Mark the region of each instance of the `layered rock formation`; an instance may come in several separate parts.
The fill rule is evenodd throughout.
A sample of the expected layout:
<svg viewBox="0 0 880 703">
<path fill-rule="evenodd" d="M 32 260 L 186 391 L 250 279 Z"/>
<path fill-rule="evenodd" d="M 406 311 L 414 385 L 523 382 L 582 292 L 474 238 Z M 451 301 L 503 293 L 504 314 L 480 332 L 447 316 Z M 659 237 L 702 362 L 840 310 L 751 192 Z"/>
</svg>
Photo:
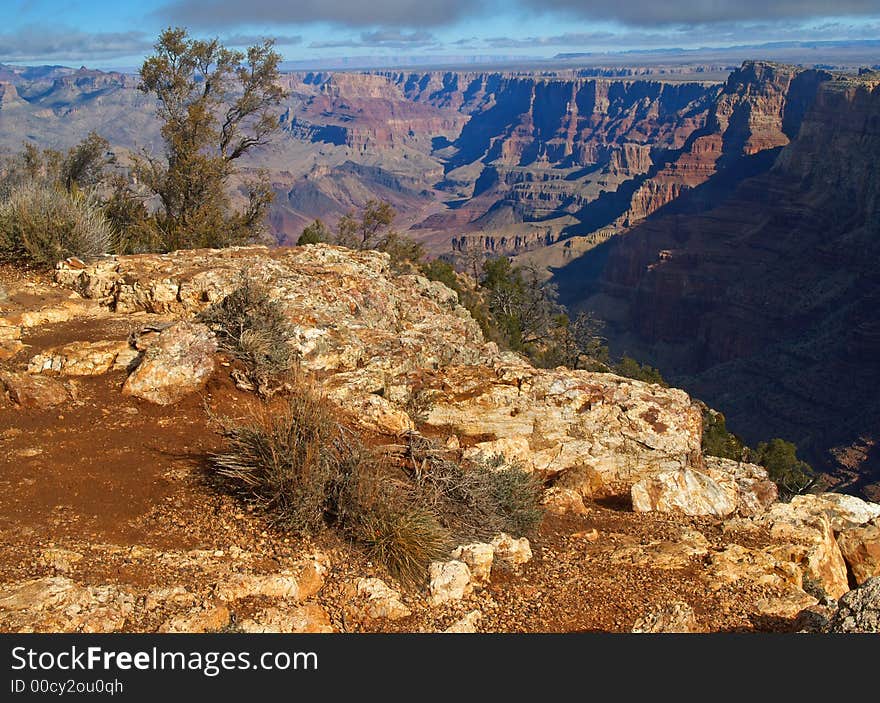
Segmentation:
<svg viewBox="0 0 880 703">
<path fill-rule="evenodd" d="M 880 219 L 876 163 L 880 155 L 880 79 L 874 74 L 829 80 L 822 73 L 787 73 L 789 99 L 780 111 L 778 102 L 765 102 L 780 129 L 764 130 L 764 137 L 735 138 L 746 151 L 794 140 L 779 151 L 771 170 L 746 180 L 718 203 L 683 198 L 680 211 L 650 219 L 605 249 L 606 262 L 585 258 L 560 276 L 566 302 L 593 308 L 609 320 L 612 346 L 649 360 L 697 395 L 727 414 L 729 425 L 752 443 L 777 435 L 795 441 L 822 469 L 842 466 L 829 453 L 853 456 L 844 447 L 864 447 L 846 469 L 859 488 L 876 480 L 877 460 L 871 447 L 880 427 L 880 406 L 877 398 L 880 282 L 875 272 L 880 253 L 877 224 Z M 749 124 L 768 123 L 751 108 L 746 114 Z M 733 130 L 735 109 L 725 134 Z M 857 479 L 861 462 L 864 480 Z"/>
</svg>

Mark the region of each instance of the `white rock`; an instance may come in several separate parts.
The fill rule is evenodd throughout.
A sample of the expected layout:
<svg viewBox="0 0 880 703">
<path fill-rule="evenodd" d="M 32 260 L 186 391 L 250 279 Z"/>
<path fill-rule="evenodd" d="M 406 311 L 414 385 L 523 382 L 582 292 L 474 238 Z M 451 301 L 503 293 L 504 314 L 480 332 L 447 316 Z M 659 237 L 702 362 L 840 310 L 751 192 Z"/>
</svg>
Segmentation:
<svg viewBox="0 0 880 703">
<path fill-rule="evenodd" d="M 473 543 L 460 546 L 453 551 L 451 555 L 452 559 L 462 561 L 468 565 L 475 585 L 484 585 L 489 582 L 496 548 L 490 543 Z"/>
<path fill-rule="evenodd" d="M 532 556 L 529 540 L 524 537 L 517 539 L 505 533 L 501 533 L 492 539 L 492 544 L 495 550 L 495 557 L 502 563 L 509 567 L 516 568 L 526 563 L 531 560 Z"/>
<path fill-rule="evenodd" d="M 387 585 L 383 580 L 376 578 L 359 578 L 356 584 L 358 599 L 366 602 L 359 609 L 361 615 L 369 619 L 386 619 L 395 620 L 411 616 L 411 611 L 402 601 L 401 594 Z"/>
<path fill-rule="evenodd" d="M 631 493 L 633 508 L 636 512 L 677 512 L 693 516 L 702 516 L 706 515 L 724 517 L 734 513 L 737 507 L 737 491 L 729 485 L 723 485 L 706 474 L 689 469 L 661 472 L 643 479 L 632 486 Z"/>
<path fill-rule="evenodd" d="M 460 600 L 473 592 L 470 569 L 464 562 L 456 560 L 445 562 L 432 562 L 429 568 L 429 585 L 431 602 L 436 606 L 450 601 Z"/>
</svg>

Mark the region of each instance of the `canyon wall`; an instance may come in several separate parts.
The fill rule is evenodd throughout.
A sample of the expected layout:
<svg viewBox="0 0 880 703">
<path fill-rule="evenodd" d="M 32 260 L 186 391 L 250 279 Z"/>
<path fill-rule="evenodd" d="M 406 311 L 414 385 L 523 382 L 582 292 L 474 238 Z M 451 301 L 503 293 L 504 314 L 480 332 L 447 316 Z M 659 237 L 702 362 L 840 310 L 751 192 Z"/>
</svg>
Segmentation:
<svg viewBox="0 0 880 703">
<path fill-rule="evenodd" d="M 797 72 L 784 76 L 775 68 L 770 78 L 755 71 L 755 96 L 769 84 L 787 85 L 783 103 L 776 93 L 745 110 L 721 99 L 715 114 L 728 117 L 724 137 L 748 160 L 765 149 L 777 156 L 770 169 L 746 179 L 711 207 L 711 200 L 684 197 L 666 213 L 662 211 L 612 242 L 603 253 L 604 262 L 589 261 L 589 253 L 559 275 L 566 301 L 596 310 L 609 319 L 609 337 L 616 350 L 633 352 L 659 365 L 672 379 L 726 412 L 730 425 L 752 442 L 779 435 L 795 441 L 822 467 L 853 470 L 846 480 L 862 486 L 880 479 L 876 454 L 870 450 L 880 433 L 880 364 L 880 274 L 880 187 L 877 164 L 880 159 L 880 74 L 833 78 L 821 72 Z M 840 460 L 862 446 L 861 467 Z"/>
</svg>

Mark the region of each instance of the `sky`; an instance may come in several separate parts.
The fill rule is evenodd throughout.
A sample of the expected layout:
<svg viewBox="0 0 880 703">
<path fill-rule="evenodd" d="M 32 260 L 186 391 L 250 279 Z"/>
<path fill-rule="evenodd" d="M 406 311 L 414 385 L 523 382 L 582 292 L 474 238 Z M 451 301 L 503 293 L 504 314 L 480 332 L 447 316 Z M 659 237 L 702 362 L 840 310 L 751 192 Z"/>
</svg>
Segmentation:
<svg viewBox="0 0 880 703">
<path fill-rule="evenodd" d="M 880 0 L 311 0 L 0 0 L 0 63 L 85 65 L 93 68 L 137 67 L 150 51 L 160 31 L 167 26 L 185 26 L 194 37 L 219 37 L 226 46 L 243 48 L 267 38 L 276 38 L 276 48 L 289 61 L 371 56 L 440 58 L 457 56 L 550 57 L 558 53 L 622 51 L 634 49 L 720 47 L 776 41 L 808 41 L 880 38 Z"/>
</svg>

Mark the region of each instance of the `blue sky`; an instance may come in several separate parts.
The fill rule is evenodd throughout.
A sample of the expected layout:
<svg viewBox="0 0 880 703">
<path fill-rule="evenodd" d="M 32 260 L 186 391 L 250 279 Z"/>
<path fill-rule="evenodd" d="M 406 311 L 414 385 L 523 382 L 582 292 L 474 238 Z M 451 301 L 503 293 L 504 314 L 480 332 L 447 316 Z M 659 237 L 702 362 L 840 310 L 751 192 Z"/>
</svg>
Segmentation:
<svg viewBox="0 0 880 703">
<path fill-rule="evenodd" d="M 880 39 L 880 0 L 578 0 L 362 0 L 138 0 L 3 0 L 0 18 L 0 63 L 57 63 L 98 67 L 139 65 L 161 28 L 171 25 L 187 26 L 195 36 L 218 36 L 229 46 L 248 46 L 263 37 L 276 37 L 279 51 L 289 60 L 317 59 L 345 56 L 467 56 L 478 55 L 546 57 L 562 52 L 713 46 L 795 40 Z"/>
</svg>

